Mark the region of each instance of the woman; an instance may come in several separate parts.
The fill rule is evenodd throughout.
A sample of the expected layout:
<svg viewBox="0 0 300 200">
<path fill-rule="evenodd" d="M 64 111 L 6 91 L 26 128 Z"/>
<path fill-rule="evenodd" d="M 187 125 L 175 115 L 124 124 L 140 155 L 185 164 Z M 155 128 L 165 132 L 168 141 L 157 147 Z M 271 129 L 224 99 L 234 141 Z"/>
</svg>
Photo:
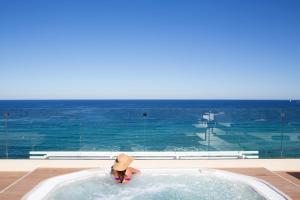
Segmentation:
<svg viewBox="0 0 300 200">
<path fill-rule="evenodd" d="M 111 168 L 111 174 L 113 174 L 115 179 L 117 183 L 128 183 L 131 179 L 132 175 L 140 172 L 139 170 L 134 168 L 130 167 L 129 166 L 134 159 L 134 158 L 129 156 L 125 154 L 120 154 L 116 159 L 114 164 Z"/>
</svg>

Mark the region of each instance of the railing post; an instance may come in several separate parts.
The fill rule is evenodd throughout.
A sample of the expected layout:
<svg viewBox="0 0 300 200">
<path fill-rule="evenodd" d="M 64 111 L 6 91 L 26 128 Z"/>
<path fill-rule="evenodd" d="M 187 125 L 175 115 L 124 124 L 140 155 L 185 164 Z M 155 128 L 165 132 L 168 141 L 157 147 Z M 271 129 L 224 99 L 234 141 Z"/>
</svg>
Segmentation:
<svg viewBox="0 0 300 200">
<path fill-rule="evenodd" d="M 147 112 L 144 112 L 142 116 L 143 116 L 143 127 L 144 131 L 143 135 L 144 143 L 144 151 L 146 151 L 146 122 L 148 114 Z"/>
<path fill-rule="evenodd" d="M 283 156 L 283 133 L 284 135 L 283 130 L 283 125 L 284 121 L 285 113 L 281 112 L 280 114 L 281 120 L 280 126 L 281 132 L 281 140 L 280 155 L 281 159 Z"/>
<path fill-rule="evenodd" d="M 8 159 L 8 135 L 7 131 L 8 125 L 9 112 L 5 112 L 3 113 L 4 119 L 4 124 L 5 132 L 4 130 L 5 134 L 4 132 L 5 136 L 5 149 L 6 159 Z"/>
</svg>

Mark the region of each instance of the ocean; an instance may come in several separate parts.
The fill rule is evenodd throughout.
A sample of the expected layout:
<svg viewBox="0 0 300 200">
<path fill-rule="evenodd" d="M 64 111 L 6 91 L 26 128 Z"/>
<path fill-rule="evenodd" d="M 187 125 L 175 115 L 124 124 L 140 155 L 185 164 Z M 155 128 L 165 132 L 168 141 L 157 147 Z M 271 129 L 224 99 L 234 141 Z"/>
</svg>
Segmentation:
<svg viewBox="0 0 300 200">
<path fill-rule="evenodd" d="M 282 157 L 287 158 L 300 157 L 300 101 L 280 100 L 0 100 L 0 158 L 29 158 L 29 151 L 223 151 L 258 150 L 260 158 L 269 158 Z"/>
</svg>

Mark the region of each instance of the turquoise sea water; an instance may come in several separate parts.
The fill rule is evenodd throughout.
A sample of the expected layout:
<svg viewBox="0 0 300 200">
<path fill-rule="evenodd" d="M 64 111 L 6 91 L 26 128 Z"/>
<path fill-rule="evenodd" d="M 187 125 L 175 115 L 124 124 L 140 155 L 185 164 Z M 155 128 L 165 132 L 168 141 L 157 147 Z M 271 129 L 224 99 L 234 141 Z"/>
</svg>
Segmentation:
<svg viewBox="0 0 300 200">
<path fill-rule="evenodd" d="M 19 101 L 4 100 L 0 102 L 0 158 L 28 158 L 28 151 L 35 150 L 55 151 L 62 150 L 80 151 L 78 150 L 91 151 L 97 150 L 102 151 L 211 151 L 234 150 L 259 150 L 260 156 L 265 158 L 276 157 L 300 157 L 300 101 L 287 101 L 221 100 L 35 100 Z M 208 112 L 214 113 L 214 120 L 208 123 L 203 117 Z"/>
</svg>

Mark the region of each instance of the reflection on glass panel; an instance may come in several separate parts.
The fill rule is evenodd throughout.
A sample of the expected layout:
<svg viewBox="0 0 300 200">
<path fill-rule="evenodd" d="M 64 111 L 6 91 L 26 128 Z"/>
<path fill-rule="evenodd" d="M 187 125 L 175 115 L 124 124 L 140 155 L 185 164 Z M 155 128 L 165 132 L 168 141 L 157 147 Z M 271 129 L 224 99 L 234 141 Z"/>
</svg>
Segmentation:
<svg viewBox="0 0 300 200">
<path fill-rule="evenodd" d="M 296 101 L 250 101 L 176 100 L 137 100 L 89 101 L 85 100 L 71 101 L 0 101 L 0 111 L 2 115 L 0 129 L 0 158 L 28 158 L 29 151 L 238 151 L 242 150 L 249 151 L 259 151 L 260 158 L 300 157 L 300 104 Z"/>
</svg>

